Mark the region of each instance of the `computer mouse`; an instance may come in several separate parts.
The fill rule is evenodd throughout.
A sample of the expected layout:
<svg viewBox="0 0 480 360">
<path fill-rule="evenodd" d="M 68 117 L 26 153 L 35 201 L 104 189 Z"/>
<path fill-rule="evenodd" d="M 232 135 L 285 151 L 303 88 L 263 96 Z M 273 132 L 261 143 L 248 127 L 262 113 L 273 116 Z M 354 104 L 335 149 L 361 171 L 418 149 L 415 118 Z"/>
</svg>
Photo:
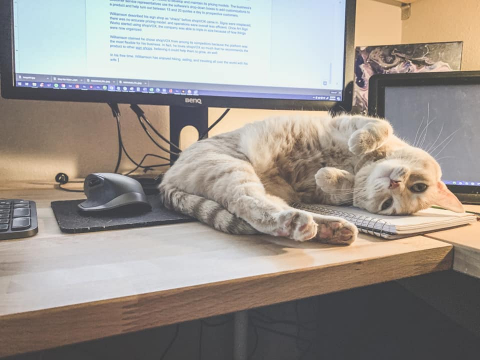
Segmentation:
<svg viewBox="0 0 480 360">
<path fill-rule="evenodd" d="M 144 192 L 140 183 L 136 180 L 126 176 L 110 173 L 93 173 L 86 177 L 84 183 L 84 190 L 87 200 L 78 205 L 79 209 L 86 212 L 95 212 L 111 210 L 129 206 L 133 208 L 145 211 L 150 211 L 151 207 Z"/>
</svg>

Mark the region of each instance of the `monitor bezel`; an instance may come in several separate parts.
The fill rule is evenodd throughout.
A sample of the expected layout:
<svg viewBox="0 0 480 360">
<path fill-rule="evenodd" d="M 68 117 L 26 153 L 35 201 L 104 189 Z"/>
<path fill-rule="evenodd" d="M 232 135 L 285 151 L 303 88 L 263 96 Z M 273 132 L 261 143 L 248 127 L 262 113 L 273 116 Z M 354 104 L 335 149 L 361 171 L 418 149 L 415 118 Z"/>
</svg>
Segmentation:
<svg viewBox="0 0 480 360">
<path fill-rule="evenodd" d="M 371 116 L 385 118 L 385 96 L 386 88 L 391 87 L 432 86 L 437 85 L 480 85 L 480 71 L 454 71 L 452 72 L 422 73 L 388 74 L 378 74 L 371 77 L 369 82 L 368 105 L 368 114 Z M 464 185 L 446 185 L 454 194 L 480 194 L 480 186 Z"/>
<path fill-rule="evenodd" d="M 0 14 L 4 14 L 1 19 L 3 31 L 3 37 L 0 42 L 0 49 L 3 56 L 2 64 L 1 89 L 2 97 L 9 99 L 84 102 L 140 104 L 182 106 L 187 106 L 184 96 L 160 94 L 125 93 L 89 90 L 85 91 L 26 88 L 14 86 L 14 70 L 13 11 L 13 0 L 0 2 Z M 200 106 L 230 108 L 277 109 L 282 110 L 321 110 L 328 111 L 335 107 L 350 112 L 352 100 L 352 85 L 353 79 L 355 18 L 356 0 L 346 0 L 345 47 L 344 67 L 345 71 L 344 78 L 343 100 L 340 102 L 300 100 L 254 98 L 211 96 L 196 96 L 195 98 L 201 99 L 201 105 L 195 104 L 188 104 L 188 106 Z"/>
</svg>

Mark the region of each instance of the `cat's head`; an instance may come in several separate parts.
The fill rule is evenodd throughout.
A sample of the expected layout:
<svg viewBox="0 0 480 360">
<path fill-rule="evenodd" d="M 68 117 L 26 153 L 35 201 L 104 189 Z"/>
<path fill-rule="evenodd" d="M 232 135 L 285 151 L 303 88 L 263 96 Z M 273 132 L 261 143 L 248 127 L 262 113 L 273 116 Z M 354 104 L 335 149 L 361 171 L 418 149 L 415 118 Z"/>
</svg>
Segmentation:
<svg viewBox="0 0 480 360">
<path fill-rule="evenodd" d="M 402 214 L 410 214 L 433 205 L 437 205 L 456 212 L 464 212 L 462 204 L 440 179 L 442 174 L 440 166 L 433 157 L 423 150 L 408 145 L 392 152 L 382 159 L 365 166 L 355 175 L 354 205 L 374 213 L 389 215 Z"/>
</svg>

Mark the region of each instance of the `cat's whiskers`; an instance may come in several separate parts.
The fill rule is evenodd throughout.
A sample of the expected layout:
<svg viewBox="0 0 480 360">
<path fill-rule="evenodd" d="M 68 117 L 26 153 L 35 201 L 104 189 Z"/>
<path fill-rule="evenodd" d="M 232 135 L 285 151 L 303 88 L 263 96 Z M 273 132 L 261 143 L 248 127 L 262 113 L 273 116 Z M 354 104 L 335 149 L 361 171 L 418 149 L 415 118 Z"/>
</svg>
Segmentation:
<svg viewBox="0 0 480 360">
<path fill-rule="evenodd" d="M 435 157 L 439 155 L 453 139 L 454 135 L 462 128 L 458 128 L 460 129 L 455 130 L 452 134 L 448 135 L 444 140 L 433 149 L 431 153 L 433 157 Z M 434 155 L 435 151 L 446 142 L 448 142 L 443 147 L 438 153 Z"/>
<path fill-rule="evenodd" d="M 457 158 L 454 156 L 446 156 L 436 159 L 437 163 L 438 162 L 444 159 L 451 158 Z"/>
<path fill-rule="evenodd" d="M 349 189 L 338 189 L 331 191 L 328 192 L 328 194 L 338 194 L 342 195 L 347 194 L 352 194 L 356 192 L 369 190 L 368 189 L 367 187 L 361 187 L 363 188 Z"/>
<path fill-rule="evenodd" d="M 426 139 L 427 133 L 428 133 L 428 129 L 429 125 L 435 121 L 435 118 L 433 119 L 432 120 L 427 122 L 425 129 L 425 131 L 422 141 L 418 147 L 422 149 L 423 149 L 423 145 Z"/>
<path fill-rule="evenodd" d="M 423 117 L 421 122 L 418 128 L 417 129 L 416 135 L 413 143 L 413 146 L 416 146 L 417 144 L 417 140 L 419 133 L 420 130 L 422 126 L 425 119 L 425 117 Z"/>
<path fill-rule="evenodd" d="M 431 150 L 433 149 L 440 137 L 443 131 L 445 123 L 444 124 L 443 123 L 440 131 L 436 139 L 431 146 L 428 147 L 428 149 L 424 150 L 431 154 Z"/>
<path fill-rule="evenodd" d="M 427 113 L 426 124 L 425 126 L 420 133 L 417 140 L 417 136 L 416 135 L 415 140 L 413 146 L 422 148 L 421 147 L 425 138 L 425 137 L 421 138 L 424 134 L 424 132 L 426 137 L 426 133 L 428 131 L 428 127 L 430 122 L 430 107 L 428 103 L 427 106 Z M 417 135 L 418 133 L 418 131 L 422 126 L 425 119 L 425 117 L 423 117 L 419 127 L 417 130 Z M 422 143 L 419 142 L 421 141 Z"/>
</svg>

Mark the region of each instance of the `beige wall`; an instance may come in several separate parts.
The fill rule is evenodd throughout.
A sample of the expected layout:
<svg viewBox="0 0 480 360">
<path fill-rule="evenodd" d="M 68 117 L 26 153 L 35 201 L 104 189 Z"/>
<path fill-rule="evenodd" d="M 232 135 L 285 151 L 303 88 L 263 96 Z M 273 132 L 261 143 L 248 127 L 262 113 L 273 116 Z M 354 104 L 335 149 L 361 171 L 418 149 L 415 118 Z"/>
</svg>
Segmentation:
<svg viewBox="0 0 480 360">
<path fill-rule="evenodd" d="M 371 0 L 357 0 L 357 11 L 356 34 L 355 44 L 359 46 L 374 45 L 382 45 L 397 44 L 401 43 L 402 33 L 401 11 L 399 7 L 386 4 Z"/>
<path fill-rule="evenodd" d="M 412 4 L 412 13 L 410 19 L 403 22 L 402 31 L 402 43 L 457 41 L 464 41 L 462 70 L 476 70 L 480 69 L 480 22 L 479 18 L 480 14 L 480 0 L 422 0 Z"/>
<path fill-rule="evenodd" d="M 117 154 L 117 145 L 115 123 L 107 106 L 100 104 L 93 104 L 6 100 L 0 98 L 0 187 L 11 186 L 14 181 L 25 181 L 42 182 L 51 181 L 58 172 L 65 172 L 72 178 L 86 176 L 89 172 L 113 171 Z M 399 8 L 367 0 L 358 0 L 356 37 L 360 45 L 395 43 L 400 41 L 401 27 Z M 146 152 L 155 152 L 155 147 L 151 145 L 127 106 L 121 106 L 123 131 L 127 148 L 136 159 L 140 159 Z M 212 133 L 230 131 L 252 121 L 259 120 L 273 114 L 286 112 L 275 111 L 234 109 Z M 168 108 L 159 106 L 145 106 L 144 108 L 150 120 L 164 133 L 168 135 Z M 214 121 L 224 109 L 210 109 L 210 121 Z M 182 138 L 184 146 L 193 141 L 195 136 L 188 133 Z M 132 169 L 128 162 L 123 162 L 122 170 Z"/>
</svg>

